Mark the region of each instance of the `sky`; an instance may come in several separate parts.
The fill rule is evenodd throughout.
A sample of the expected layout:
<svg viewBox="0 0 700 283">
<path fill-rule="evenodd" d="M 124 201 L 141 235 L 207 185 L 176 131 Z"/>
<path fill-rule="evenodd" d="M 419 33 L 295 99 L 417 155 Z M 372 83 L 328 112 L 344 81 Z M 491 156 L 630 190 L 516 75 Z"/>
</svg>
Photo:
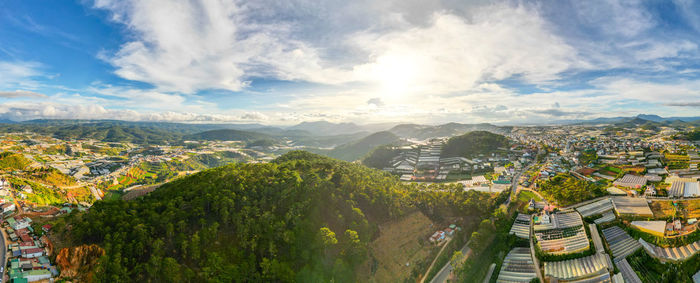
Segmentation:
<svg viewBox="0 0 700 283">
<path fill-rule="evenodd" d="M 286 125 L 319 120 L 361 123 L 406 122 L 432 124 L 451 122 L 472 123 L 546 123 L 551 121 L 654 114 L 665 116 L 700 116 L 700 2 L 685 0 L 663 1 L 543 1 L 305 0 L 206 1 L 132 0 L 61 1 L 9 0 L 0 2 L 0 119 L 19 121 L 34 119 L 107 119 L 201 123 L 254 123 Z"/>
</svg>

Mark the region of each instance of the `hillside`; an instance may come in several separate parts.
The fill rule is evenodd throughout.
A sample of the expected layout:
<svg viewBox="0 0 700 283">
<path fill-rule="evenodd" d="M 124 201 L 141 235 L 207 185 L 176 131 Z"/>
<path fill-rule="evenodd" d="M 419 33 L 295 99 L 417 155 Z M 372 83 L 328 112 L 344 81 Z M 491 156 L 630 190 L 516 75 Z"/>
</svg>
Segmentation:
<svg viewBox="0 0 700 283">
<path fill-rule="evenodd" d="M 371 168 L 382 169 L 386 167 L 390 166 L 390 161 L 400 153 L 400 150 L 392 146 L 388 145 L 382 145 L 384 146 L 379 146 L 374 149 L 362 159 L 362 164 Z"/>
<path fill-rule="evenodd" d="M 0 155 L 0 169 L 5 170 L 23 170 L 32 163 L 32 162 L 23 155 L 18 153 L 6 152 L 2 152 Z"/>
<path fill-rule="evenodd" d="M 187 140 L 207 140 L 230 141 L 242 141 L 269 140 L 273 139 L 272 136 L 260 133 L 239 130 L 227 129 L 221 129 L 217 130 L 213 130 L 185 136 L 184 139 Z"/>
<path fill-rule="evenodd" d="M 375 148 L 381 145 L 392 144 L 399 142 L 399 137 L 390 132 L 385 131 L 381 132 L 378 132 L 363 138 L 357 141 L 342 145 L 339 146 L 331 150 L 327 153 L 328 156 L 339 159 L 349 161 L 354 161 L 359 159 L 366 155 Z"/>
<path fill-rule="evenodd" d="M 460 224 L 467 230 L 476 226 L 495 206 L 495 199 L 487 194 L 447 187 L 436 190 L 418 190 L 381 171 L 304 152 L 291 152 L 268 164 L 233 164 L 201 172 L 166 184 L 147 196 L 128 202 L 119 200 L 98 202 L 86 213 L 76 213 L 54 220 L 53 236 L 66 246 L 98 245 L 106 251 L 94 271 L 93 282 L 332 282 L 355 282 L 359 272 L 364 278 L 370 274 L 372 242 L 391 224 L 418 210 L 433 219 L 455 216 L 466 217 Z M 405 234 L 392 232 L 381 238 L 382 242 L 392 242 L 391 234 L 405 239 Z M 427 222 L 418 216 L 412 216 L 410 221 Z M 426 235 L 414 235 L 416 243 Z"/>
<path fill-rule="evenodd" d="M 463 135 L 450 138 L 443 148 L 442 156 L 449 157 L 457 156 L 466 157 L 473 157 L 482 154 L 489 154 L 498 150 L 499 147 L 508 147 L 508 142 L 507 138 L 501 135 L 483 131 L 475 131 Z"/>
<path fill-rule="evenodd" d="M 483 131 L 493 131 L 498 132 L 507 130 L 506 128 L 502 128 L 489 124 L 471 124 L 449 123 L 447 124 L 432 126 L 428 125 L 406 124 L 398 125 L 390 129 L 389 131 L 400 137 L 405 138 L 425 139 L 439 137 L 449 137 L 463 134 L 467 132 L 480 130 Z"/>
<path fill-rule="evenodd" d="M 177 141 L 181 138 L 180 134 L 152 127 L 139 126 L 133 125 L 121 125 L 115 122 L 79 123 L 71 124 L 49 123 L 41 123 L 37 122 L 31 123 L 26 122 L 15 124 L 4 124 L 0 125 L 0 132 L 31 132 L 54 137 L 55 138 L 66 140 L 75 139 L 93 139 L 108 142 L 127 142 L 139 144 L 165 144 Z"/>
</svg>

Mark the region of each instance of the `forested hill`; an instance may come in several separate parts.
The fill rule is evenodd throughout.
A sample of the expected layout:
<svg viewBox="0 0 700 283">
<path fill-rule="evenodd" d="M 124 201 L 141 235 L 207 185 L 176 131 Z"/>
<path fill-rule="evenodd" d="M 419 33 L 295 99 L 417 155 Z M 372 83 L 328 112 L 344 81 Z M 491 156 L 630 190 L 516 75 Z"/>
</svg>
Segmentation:
<svg viewBox="0 0 700 283">
<path fill-rule="evenodd" d="M 442 156 L 447 157 L 456 156 L 469 157 L 473 157 L 479 154 L 489 154 L 498 150 L 499 147 L 508 147 L 508 141 L 506 137 L 501 135 L 485 131 L 474 131 L 463 135 L 450 138 L 443 148 Z"/>
<path fill-rule="evenodd" d="M 243 141 L 266 140 L 270 140 L 274 138 L 270 135 L 254 132 L 244 131 L 240 130 L 226 129 L 220 129 L 218 130 L 214 130 L 188 135 L 183 138 L 186 140 L 207 140 L 230 141 Z"/>
<path fill-rule="evenodd" d="M 399 142 L 399 137 L 388 131 L 383 131 L 372 134 L 357 141 L 341 145 L 331 150 L 327 154 L 328 156 L 339 159 L 349 161 L 354 161 L 362 158 L 375 148 L 381 145 L 393 144 Z"/>
<path fill-rule="evenodd" d="M 174 142 L 180 139 L 182 135 L 153 127 L 130 125 L 122 125 L 111 122 L 99 122 L 95 123 L 71 124 L 48 124 L 32 123 L 10 124 L 0 124 L 0 132 L 32 132 L 64 140 L 75 139 L 93 139 L 108 142 L 128 142 L 140 144 L 164 144 Z"/>
<path fill-rule="evenodd" d="M 358 267 L 368 260 L 369 243 L 378 232 L 378 225 L 394 220 L 408 212 L 420 209 L 430 216 L 455 215 L 483 217 L 494 207 L 494 199 L 487 194 L 470 191 L 440 189 L 432 191 L 424 191 L 399 183 L 395 177 L 377 170 L 304 152 L 291 152 L 268 164 L 233 164 L 201 172 L 167 184 L 145 197 L 132 201 L 99 201 L 85 214 L 74 213 L 55 222 L 53 234 L 72 245 L 97 244 L 105 249 L 106 255 L 102 257 L 92 279 L 99 282 L 354 282 Z"/>
</svg>

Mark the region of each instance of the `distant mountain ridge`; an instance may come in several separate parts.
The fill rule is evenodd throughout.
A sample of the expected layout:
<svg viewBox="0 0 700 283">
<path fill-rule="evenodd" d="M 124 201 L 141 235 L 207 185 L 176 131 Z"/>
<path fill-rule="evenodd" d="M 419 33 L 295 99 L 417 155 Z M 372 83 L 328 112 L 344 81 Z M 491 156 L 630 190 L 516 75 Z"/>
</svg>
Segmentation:
<svg viewBox="0 0 700 283">
<path fill-rule="evenodd" d="M 388 131 L 393 133 L 400 137 L 405 138 L 424 139 L 440 137 L 449 137 L 463 134 L 468 132 L 475 131 L 508 132 L 509 127 L 501 127 L 486 123 L 476 124 L 447 123 L 447 124 L 433 126 L 429 125 L 405 124 L 398 125 L 388 130 Z"/>
<path fill-rule="evenodd" d="M 219 130 L 212 130 L 199 133 L 195 134 L 188 135 L 183 138 L 186 140 L 204 140 L 231 141 L 242 141 L 247 142 L 257 140 L 270 140 L 275 139 L 269 135 L 256 132 L 245 131 L 230 129 L 221 129 Z"/>
<path fill-rule="evenodd" d="M 398 143 L 400 139 L 398 136 L 388 131 L 384 131 L 375 133 L 356 141 L 341 145 L 327 152 L 328 156 L 342 160 L 351 161 L 359 160 L 375 148 L 382 145 Z"/>
<path fill-rule="evenodd" d="M 655 122 L 671 122 L 675 121 L 686 122 L 695 122 L 700 120 L 700 116 L 688 117 L 662 117 L 657 115 L 649 114 L 641 114 L 631 117 L 604 117 L 587 120 L 561 120 L 553 122 L 553 124 L 583 124 L 587 125 L 606 124 L 613 124 L 620 123 L 631 122 L 636 119 L 638 119 Z"/>
</svg>

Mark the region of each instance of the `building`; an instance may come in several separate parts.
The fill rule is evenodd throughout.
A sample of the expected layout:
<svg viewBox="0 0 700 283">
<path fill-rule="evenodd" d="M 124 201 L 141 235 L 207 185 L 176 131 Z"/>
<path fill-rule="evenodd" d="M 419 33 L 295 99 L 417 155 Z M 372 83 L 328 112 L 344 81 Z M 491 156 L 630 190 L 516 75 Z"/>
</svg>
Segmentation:
<svg viewBox="0 0 700 283">
<path fill-rule="evenodd" d="M 7 219 L 8 224 L 15 230 L 23 229 L 29 227 L 31 223 L 31 219 L 27 218 L 28 217 L 23 218 L 19 217 L 11 217 Z"/>
<path fill-rule="evenodd" d="M 44 255 L 44 249 L 40 248 L 28 248 L 30 249 L 21 250 L 22 256 L 22 257 L 27 258 L 35 258 L 40 257 Z"/>
<path fill-rule="evenodd" d="M 643 177 L 629 174 L 624 175 L 624 176 L 613 183 L 614 185 L 623 187 L 632 188 L 637 188 L 637 189 L 642 187 L 647 184 L 647 179 Z"/>
<path fill-rule="evenodd" d="M 14 203 L 15 202 L 7 202 L 9 203 L 5 203 L 1 205 L 0 204 L 0 209 L 1 207 L 3 213 L 8 213 L 13 211 L 17 208 L 16 207 Z"/>
<path fill-rule="evenodd" d="M 438 243 L 445 239 L 446 235 L 444 231 L 436 231 L 429 239 L 430 242 L 433 243 Z"/>
<path fill-rule="evenodd" d="M 656 196 L 657 194 L 655 187 L 650 185 L 650 186 L 647 187 L 644 194 L 646 196 Z"/>
<path fill-rule="evenodd" d="M 32 186 L 26 185 L 25 185 L 21 187 L 22 191 L 26 192 L 27 193 L 33 193 L 33 191 L 31 187 Z"/>
<path fill-rule="evenodd" d="M 680 197 L 684 196 L 685 182 L 677 181 L 671 183 L 671 185 L 668 189 L 668 193 L 669 197 Z"/>
</svg>

